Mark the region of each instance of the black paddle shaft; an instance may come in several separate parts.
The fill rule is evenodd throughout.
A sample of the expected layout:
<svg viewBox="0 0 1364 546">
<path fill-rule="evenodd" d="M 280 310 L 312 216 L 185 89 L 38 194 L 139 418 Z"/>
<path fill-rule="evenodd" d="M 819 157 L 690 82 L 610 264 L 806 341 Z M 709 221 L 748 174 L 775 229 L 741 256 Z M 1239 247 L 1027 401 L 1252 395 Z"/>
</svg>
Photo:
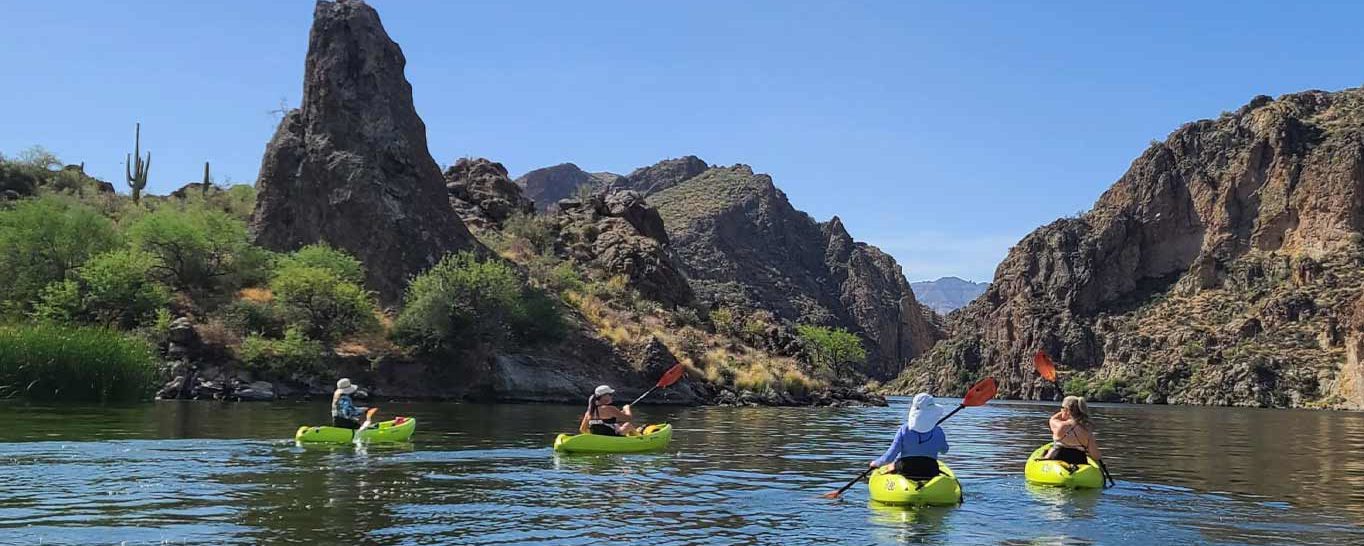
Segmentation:
<svg viewBox="0 0 1364 546">
<path fill-rule="evenodd" d="M 959 405 L 959 406 L 945 416 L 940 419 L 936 424 L 935 422 L 935 427 L 940 425 L 944 422 L 949 418 L 954 415 L 958 412 L 966 407 L 965 403 Z"/>
</svg>

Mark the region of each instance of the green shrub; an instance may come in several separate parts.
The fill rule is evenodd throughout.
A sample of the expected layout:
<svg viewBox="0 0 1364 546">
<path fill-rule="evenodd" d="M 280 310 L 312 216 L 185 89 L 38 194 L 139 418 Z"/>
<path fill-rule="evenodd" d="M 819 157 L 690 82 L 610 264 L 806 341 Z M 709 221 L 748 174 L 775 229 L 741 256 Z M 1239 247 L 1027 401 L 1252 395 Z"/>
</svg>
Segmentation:
<svg viewBox="0 0 1364 546">
<path fill-rule="evenodd" d="M 290 254 L 279 258 L 275 268 L 277 272 L 297 267 L 311 267 L 323 269 L 331 273 L 339 280 L 350 283 L 359 284 L 364 283 L 364 270 L 363 265 L 360 261 L 344 251 L 335 249 L 323 242 L 306 246 Z"/>
<path fill-rule="evenodd" d="M 135 220 L 128 230 L 128 236 L 133 246 L 152 255 L 156 262 L 154 270 L 159 279 L 178 290 L 209 290 L 234 285 L 244 258 L 250 258 L 256 251 L 248 242 L 245 223 L 221 211 L 169 206 L 158 209 Z"/>
<path fill-rule="evenodd" d="M 257 371 L 272 373 L 278 375 L 311 375 L 321 372 L 323 365 L 324 349 L 321 343 L 308 338 L 299 328 L 289 328 L 282 339 L 271 339 L 259 336 L 251 336 L 244 339 L 240 348 L 240 357 L 246 368 Z"/>
<path fill-rule="evenodd" d="M 775 323 L 775 318 L 772 313 L 761 309 L 752 313 L 742 321 L 741 332 L 741 336 L 746 342 L 757 344 L 766 336 L 767 329 Z"/>
<path fill-rule="evenodd" d="M 117 247 L 120 241 L 112 223 L 97 212 L 68 198 L 56 196 L 45 196 L 20 202 L 12 208 L 0 210 L 0 310 L 12 315 L 29 311 L 43 289 L 53 283 L 68 279 L 76 269 L 93 256 Z"/>
<path fill-rule="evenodd" d="M 507 235 L 524 240 L 538 253 L 545 253 L 551 251 L 556 238 L 554 229 L 548 217 L 533 213 L 517 212 L 510 216 L 504 223 L 502 232 Z"/>
<path fill-rule="evenodd" d="M 377 327 L 376 309 L 371 295 L 356 282 L 349 282 L 339 278 L 332 269 L 299 265 L 293 265 L 279 271 L 269 285 L 284 319 L 294 328 L 299 329 L 309 337 L 326 342 L 331 342 L 351 334 Z"/>
<path fill-rule="evenodd" d="M 835 329 L 821 326 L 807 325 L 797 325 L 798 336 L 802 342 L 806 356 L 811 364 L 823 369 L 833 372 L 841 366 L 849 364 L 859 364 L 865 362 L 867 354 L 860 337 L 842 328 Z"/>
<path fill-rule="evenodd" d="M 729 308 L 720 308 L 711 311 L 709 317 L 717 333 L 724 335 L 738 336 L 741 328 L 741 319 L 735 311 Z"/>
<path fill-rule="evenodd" d="M 22 196 L 33 195 L 49 173 L 44 169 L 36 168 L 17 162 L 0 159 L 0 192 L 7 191 L 12 191 Z"/>
<path fill-rule="evenodd" d="M 37 401 L 122 402 L 144 399 L 150 396 L 155 380 L 154 354 L 150 345 L 141 340 L 104 329 L 43 324 L 26 326 L 0 327 L 0 396 L 24 398 Z"/>
<path fill-rule="evenodd" d="M 54 283 L 45 288 L 35 308 L 35 315 L 50 320 L 131 329 L 144 325 L 155 317 L 157 310 L 163 308 L 169 303 L 170 295 L 168 290 L 149 275 L 155 263 L 151 256 L 143 252 L 125 249 L 102 254 L 93 258 L 77 270 L 75 278 Z"/>
<path fill-rule="evenodd" d="M 222 307 L 218 312 L 218 316 L 228 328 L 242 336 L 262 336 L 272 338 L 277 338 L 283 335 L 286 328 L 286 322 L 273 303 L 260 302 L 244 299 L 232 302 Z"/>
<path fill-rule="evenodd" d="M 1088 396 L 1090 387 L 1089 382 L 1084 378 L 1080 376 L 1072 376 L 1065 381 L 1063 385 L 1064 393 L 1083 397 Z"/>
<path fill-rule="evenodd" d="M 556 305 L 522 281 L 511 267 L 500 261 L 482 261 L 466 252 L 448 256 L 430 270 L 412 279 L 404 298 L 404 309 L 395 321 L 393 337 L 400 344 L 425 353 L 455 352 L 480 344 L 499 346 L 511 341 L 527 344 L 554 339 L 562 332 L 562 317 Z"/>
<path fill-rule="evenodd" d="M 550 273 L 547 283 L 547 288 L 561 294 L 567 291 L 582 292 L 585 287 L 585 283 L 580 274 L 576 271 L 571 263 L 567 262 L 563 262 L 556 266 Z"/>
</svg>

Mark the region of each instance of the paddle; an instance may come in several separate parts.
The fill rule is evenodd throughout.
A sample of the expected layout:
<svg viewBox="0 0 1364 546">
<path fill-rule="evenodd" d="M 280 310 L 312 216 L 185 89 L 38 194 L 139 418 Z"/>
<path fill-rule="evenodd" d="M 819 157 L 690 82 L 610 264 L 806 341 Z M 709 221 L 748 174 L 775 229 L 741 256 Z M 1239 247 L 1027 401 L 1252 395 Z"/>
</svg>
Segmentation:
<svg viewBox="0 0 1364 546">
<path fill-rule="evenodd" d="M 365 415 L 365 420 L 361 427 L 356 430 L 355 434 L 356 438 L 362 432 L 371 426 L 371 417 L 379 410 L 378 406 L 368 409 Z"/>
<path fill-rule="evenodd" d="M 632 402 L 631 405 L 637 404 L 644 398 L 658 388 L 665 388 L 678 381 L 683 375 L 685 371 L 682 363 L 678 363 L 664 372 L 656 384 Z"/>
<path fill-rule="evenodd" d="M 1054 363 L 1044 351 L 1039 350 L 1034 356 L 1034 364 L 1037 371 L 1044 379 L 1052 383 L 1060 391 L 1060 386 L 1058 382 L 1056 368 Z M 1116 481 L 1111 475 L 1102 459 L 1096 459 L 1100 469 L 1108 483 L 1105 487 L 1111 487 L 1116 485 Z"/>
<path fill-rule="evenodd" d="M 941 424 L 963 408 L 983 405 L 997 393 L 997 383 L 993 377 L 988 377 L 974 384 L 969 390 L 958 407 L 937 421 L 935 427 Z M 836 499 L 844 492 L 863 479 L 875 469 L 875 467 L 868 467 L 855 478 L 836 491 L 827 493 L 821 496 L 830 499 Z"/>
</svg>

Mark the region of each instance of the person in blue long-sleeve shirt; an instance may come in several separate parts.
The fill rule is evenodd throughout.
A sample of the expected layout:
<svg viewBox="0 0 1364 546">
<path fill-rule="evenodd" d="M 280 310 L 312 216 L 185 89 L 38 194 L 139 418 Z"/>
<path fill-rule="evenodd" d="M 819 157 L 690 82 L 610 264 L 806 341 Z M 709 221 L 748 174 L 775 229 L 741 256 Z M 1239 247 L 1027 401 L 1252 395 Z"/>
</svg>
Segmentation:
<svg viewBox="0 0 1364 546">
<path fill-rule="evenodd" d="M 890 446 L 882 456 L 870 462 L 869 467 L 894 466 L 894 472 L 913 478 L 931 478 L 939 473 L 937 457 L 948 452 L 949 446 L 944 431 L 936 423 L 942 416 L 942 408 L 936 405 L 932 396 L 926 393 L 919 393 L 913 399 L 906 423 L 899 428 Z"/>
</svg>

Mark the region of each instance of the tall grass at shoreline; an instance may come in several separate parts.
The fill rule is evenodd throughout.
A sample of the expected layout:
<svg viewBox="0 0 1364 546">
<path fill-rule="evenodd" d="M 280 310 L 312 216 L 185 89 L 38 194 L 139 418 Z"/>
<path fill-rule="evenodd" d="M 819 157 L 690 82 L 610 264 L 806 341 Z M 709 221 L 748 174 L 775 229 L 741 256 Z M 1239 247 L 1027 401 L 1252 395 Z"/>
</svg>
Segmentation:
<svg viewBox="0 0 1364 546">
<path fill-rule="evenodd" d="M 19 398 L 36 401 L 115 402 L 136 401 L 150 396 L 155 377 L 154 354 L 150 345 L 142 340 L 105 329 L 44 324 L 0 326 L 0 398 Z"/>
</svg>

